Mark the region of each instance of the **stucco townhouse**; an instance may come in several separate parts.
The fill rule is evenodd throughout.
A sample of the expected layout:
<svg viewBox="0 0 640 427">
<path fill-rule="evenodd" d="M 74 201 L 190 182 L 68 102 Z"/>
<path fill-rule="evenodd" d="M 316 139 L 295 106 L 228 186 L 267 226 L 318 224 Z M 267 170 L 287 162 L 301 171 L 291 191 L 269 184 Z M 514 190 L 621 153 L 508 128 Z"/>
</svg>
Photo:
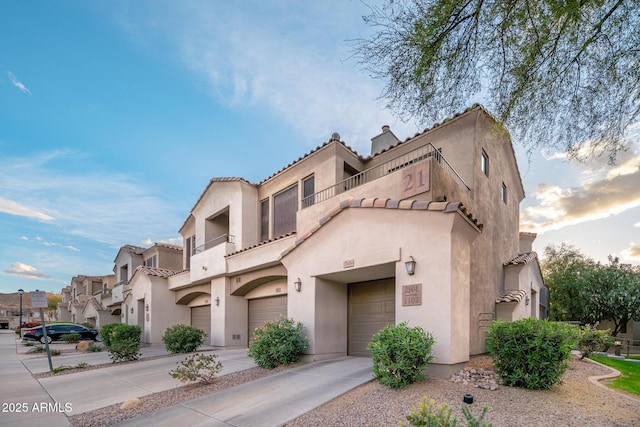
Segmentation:
<svg viewBox="0 0 640 427">
<path fill-rule="evenodd" d="M 466 361 L 471 355 L 485 352 L 486 327 L 497 318 L 547 317 L 548 296 L 532 244 L 536 234 L 519 232 L 519 206 L 525 195 L 508 131 L 481 106 L 476 105 L 461 114 L 405 140 L 399 140 L 387 125 L 372 139 L 371 152 L 366 157 L 355 152 L 334 133 L 328 141 L 257 184 L 241 178 L 212 178 L 179 230 L 184 240 L 181 271 L 137 270 L 142 286 L 130 279 L 130 295 L 123 298 L 122 309 L 125 322 L 143 325 L 145 341 L 157 342 L 167 326 L 178 322 L 205 328 L 208 344 L 223 347 L 247 347 L 255 329 L 265 322 L 284 315 L 302 323 L 310 342 L 306 358 L 314 361 L 345 355 L 366 356 L 370 336 L 387 324 L 405 322 L 432 332 L 438 342 L 434 345 L 435 363 L 452 364 Z"/>
</svg>

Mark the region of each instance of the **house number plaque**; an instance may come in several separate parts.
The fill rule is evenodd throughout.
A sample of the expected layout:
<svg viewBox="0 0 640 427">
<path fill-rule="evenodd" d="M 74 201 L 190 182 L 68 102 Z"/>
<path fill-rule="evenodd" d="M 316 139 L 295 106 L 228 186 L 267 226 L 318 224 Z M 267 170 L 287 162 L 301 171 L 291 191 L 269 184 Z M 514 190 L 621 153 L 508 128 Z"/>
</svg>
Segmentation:
<svg viewBox="0 0 640 427">
<path fill-rule="evenodd" d="M 422 305 L 422 284 L 414 284 L 410 285 L 402 285 L 402 306 L 418 306 Z"/>
</svg>

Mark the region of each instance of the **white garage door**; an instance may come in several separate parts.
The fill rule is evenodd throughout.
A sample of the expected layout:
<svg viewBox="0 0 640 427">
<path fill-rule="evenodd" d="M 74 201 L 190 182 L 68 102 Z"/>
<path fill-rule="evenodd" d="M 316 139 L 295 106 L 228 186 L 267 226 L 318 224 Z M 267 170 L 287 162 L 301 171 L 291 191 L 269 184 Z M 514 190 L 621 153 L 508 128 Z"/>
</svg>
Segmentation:
<svg viewBox="0 0 640 427">
<path fill-rule="evenodd" d="M 256 299 L 249 300 L 248 304 L 249 320 L 248 318 L 249 330 L 249 339 L 253 338 L 255 329 L 262 326 L 267 322 L 272 320 L 276 320 L 283 316 L 287 316 L 287 295 L 282 295 L 280 296 Z"/>
<path fill-rule="evenodd" d="M 385 279 L 369 282 L 350 283 L 348 290 L 348 355 L 370 357 L 371 355 L 366 349 L 373 335 L 387 325 L 395 323 L 395 279 Z"/>
<path fill-rule="evenodd" d="M 191 326 L 204 330 L 207 335 L 205 338 L 204 343 L 207 344 L 211 343 L 211 305 L 207 305 L 205 306 L 191 307 Z"/>
</svg>

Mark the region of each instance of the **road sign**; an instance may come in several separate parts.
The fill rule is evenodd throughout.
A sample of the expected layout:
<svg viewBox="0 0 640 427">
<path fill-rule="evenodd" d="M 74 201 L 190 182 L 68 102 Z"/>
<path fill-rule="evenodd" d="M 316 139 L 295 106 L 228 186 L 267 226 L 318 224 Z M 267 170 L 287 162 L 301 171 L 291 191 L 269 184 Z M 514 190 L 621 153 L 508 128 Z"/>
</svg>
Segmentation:
<svg viewBox="0 0 640 427">
<path fill-rule="evenodd" d="M 31 293 L 30 291 L 31 303 L 31 307 L 36 308 L 47 308 L 48 306 L 46 292 L 42 291 L 32 291 Z"/>
</svg>

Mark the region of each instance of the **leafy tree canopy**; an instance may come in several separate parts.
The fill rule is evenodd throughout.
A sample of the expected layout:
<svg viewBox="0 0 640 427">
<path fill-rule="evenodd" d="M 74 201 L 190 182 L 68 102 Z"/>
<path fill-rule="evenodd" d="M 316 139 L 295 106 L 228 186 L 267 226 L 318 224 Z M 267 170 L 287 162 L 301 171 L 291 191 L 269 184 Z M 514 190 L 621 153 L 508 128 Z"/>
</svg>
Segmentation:
<svg viewBox="0 0 640 427">
<path fill-rule="evenodd" d="M 613 337 L 621 332 L 629 320 L 640 321 L 640 269 L 627 264 L 621 264 L 617 258 L 610 256 L 608 264 L 597 263 L 573 247 L 563 243 L 560 247 L 551 246 L 545 247 L 545 258 L 542 266 L 545 282 L 550 290 L 551 316 L 554 320 L 570 320 L 579 321 L 585 324 L 596 325 L 602 321 L 609 320 L 614 322 Z"/>
<path fill-rule="evenodd" d="M 431 124 L 466 108 L 480 94 L 487 98 L 486 104 L 510 129 L 515 140 L 530 149 L 543 148 L 565 151 L 573 158 L 585 158 L 593 154 L 606 154 L 613 163 L 617 152 L 625 148 L 626 129 L 640 117 L 640 0 L 388 0 L 383 7 L 371 7 L 371 13 L 363 18 L 374 30 L 373 36 L 353 41 L 354 55 L 372 75 L 388 81 L 382 96 L 389 100 L 389 106 L 406 118 L 411 117 Z"/>
</svg>

